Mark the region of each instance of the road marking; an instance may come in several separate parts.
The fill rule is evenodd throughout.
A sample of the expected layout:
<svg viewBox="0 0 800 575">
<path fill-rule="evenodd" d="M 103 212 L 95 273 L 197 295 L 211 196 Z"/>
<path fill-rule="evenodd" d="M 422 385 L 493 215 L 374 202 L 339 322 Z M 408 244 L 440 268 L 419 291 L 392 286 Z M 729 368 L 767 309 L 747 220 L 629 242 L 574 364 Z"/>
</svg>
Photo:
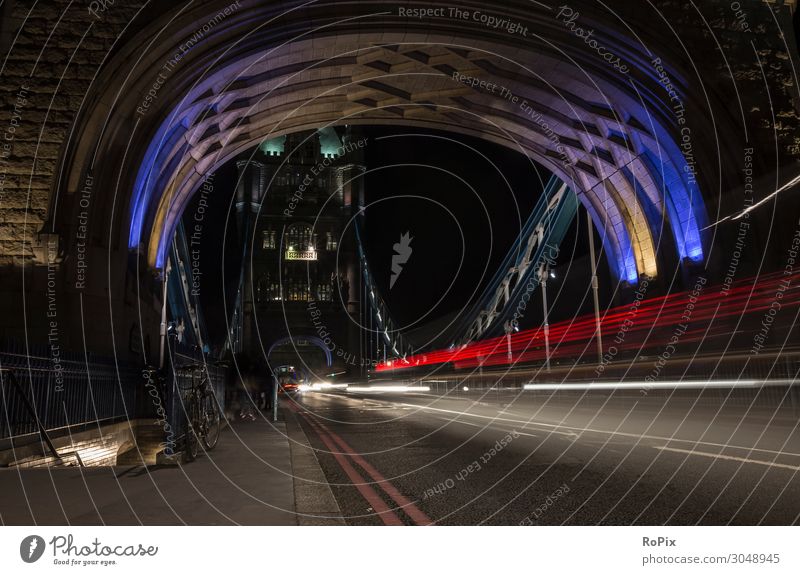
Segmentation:
<svg viewBox="0 0 800 575">
<path fill-rule="evenodd" d="M 306 419 L 328 449 L 331 454 L 348 477 L 353 485 L 371 506 L 376 513 L 386 525 L 403 525 L 402 520 L 388 506 L 379 495 L 352 466 L 345 456 L 338 452 L 331 437 L 315 422 L 313 418 L 307 417 Z M 291 409 L 298 411 L 296 407 L 292 406 Z"/>
<path fill-rule="evenodd" d="M 440 418 L 436 418 L 442 421 L 453 423 L 458 423 L 472 427 L 478 428 L 484 430 L 488 427 L 477 424 L 468 422 L 458 419 Z M 523 436 L 532 437 L 536 438 L 540 435 L 519 431 L 514 428 L 511 429 L 499 428 L 499 431 L 504 432 L 511 433 L 513 432 Z M 553 432 L 563 434 L 577 437 L 578 436 L 572 433 L 562 432 Z"/>
<path fill-rule="evenodd" d="M 390 496 L 417 525 L 429 525 L 433 523 L 431 519 L 411 501 L 409 500 L 389 481 L 373 466 L 344 441 L 345 440 L 321 422 L 316 422 L 322 429 L 330 435 L 339 447 L 343 450 L 376 481 L 386 494 Z"/>
<path fill-rule="evenodd" d="M 405 405 L 421 410 L 433 411 L 490 420 L 494 422 L 502 422 L 543 427 L 551 429 L 553 433 L 568 435 L 577 433 L 581 434 L 585 432 L 617 436 L 622 437 L 638 438 L 669 442 L 685 443 L 751 451 L 787 456 L 800 457 L 800 453 L 778 451 L 760 448 L 740 446 L 687 439 L 639 434 L 627 432 L 613 431 L 589 428 L 581 428 L 572 426 L 544 423 L 533 421 L 504 418 L 497 416 L 490 416 L 458 411 L 405 403 Z M 571 430 L 572 434 L 562 431 L 554 431 L 558 429 Z"/>
<path fill-rule="evenodd" d="M 386 504 L 378 494 L 351 465 L 344 456 L 336 451 L 336 448 L 327 434 L 318 427 L 312 423 L 312 425 L 319 436 L 344 471 L 347 475 L 351 482 L 368 502 L 376 513 L 386 525 L 403 525 L 402 520 Z"/>
<path fill-rule="evenodd" d="M 734 456 L 730 456 L 706 452 L 695 451 L 676 448 L 672 448 L 664 446 L 654 446 L 655 448 L 660 450 L 713 458 L 767 466 L 793 470 L 794 471 L 800 471 L 800 466 L 797 466 L 761 460 L 757 460 Z"/>
<path fill-rule="evenodd" d="M 481 429 L 485 429 L 487 427 L 477 424 L 468 422 L 458 419 L 453 419 L 442 417 L 436 419 L 450 423 L 458 423 L 472 427 Z"/>
<path fill-rule="evenodd" d="M 430 525 L 434 522 L 421 510 L 414 503 L 409 500 L 373 466 L 344 441 L 341 437 L 323 423 L 317 420 L 310 412 L 291 406 L 292 410 L 299 412 L 312 427 L 359 491 L 372 506 L 386 524 L 397 525 L 402 523 L 399 517 L 389 508 L 378 494 L 350 464 L 344 456 L 348 456 L 366 472 L 381 488 L 406 514 L 416 525 Z M 337 451 L 334 443 L 342 450 L 344 454 Z"/>
</svg>

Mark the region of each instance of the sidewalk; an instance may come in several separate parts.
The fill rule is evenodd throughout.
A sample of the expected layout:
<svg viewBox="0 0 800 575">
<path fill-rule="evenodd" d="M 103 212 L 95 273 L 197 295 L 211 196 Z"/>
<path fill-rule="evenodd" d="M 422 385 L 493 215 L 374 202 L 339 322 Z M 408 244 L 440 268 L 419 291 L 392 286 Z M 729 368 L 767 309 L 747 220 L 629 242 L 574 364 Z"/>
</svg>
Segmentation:
<svg viewBox="0 0 800 575">
<path fill-rule="evenodd" d="M 181 466 L 138 466 L 45 468 L 33 469 L 0 469 L 0 519 L 4 525 L 42 524 L 47 525 L 182 525 L 263 525 L 342 524 L 339 510 L 312 451 L 302 446 L 308 441 L 291 414 L 288 414 L 289 439 L 283 420 L 273 424 L 262 419 L 252 422 L 237 422 L 223 431 L 216 449 L 208 455 L 202 455 L 193 463 Z"/>
</svg>

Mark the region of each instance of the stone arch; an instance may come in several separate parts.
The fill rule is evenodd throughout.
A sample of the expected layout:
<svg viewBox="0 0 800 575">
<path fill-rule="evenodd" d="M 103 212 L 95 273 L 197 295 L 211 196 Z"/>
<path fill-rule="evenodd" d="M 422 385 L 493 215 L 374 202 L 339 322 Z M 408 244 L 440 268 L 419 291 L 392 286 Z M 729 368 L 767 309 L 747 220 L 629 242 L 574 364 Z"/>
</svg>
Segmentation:
<svg viewBox="0 0 800 575">
<path fill-rule="evenodd" d="M 324 353 L 326 358 L 327 367 L 331 367 L 333 364 L 333 356 L 329 347 L 317 336 L 296 336 L 285 336 L 275 340 L 269 346 L 265 355 L 266 358 L 269 358 L 273 351 L 280 346 L 288 344 L 295 345 L 298 340 L 306 340 L 312 343 Z"/>
<path fill-rule="evenodd" d="M 185 44 L 149 50 L 140 66 L 153 71 L 105 93 L 86 119 L 86 126 L 104 126 L 98 153 L 121 156 L 116 220 L 127 248 L 142 254 L 150 268 L 161 268 L 167 242 L 187 201 L 213 168 L 269 137 L 312 127 L 341 123 L 386 124 L 433 127 L 475 135 L 524 152 L 570 183 L 594 217 L 618 278 L 635 284 L 639 274 L 658 275 L 657 253 L 668 243 L 675 249 L 677 261 L 702 261 L 705 253 L 701 230 L 708 221 L 699 182 L 690 181 L 666 94 L 650 69 L 642 67 L 625 75 L 587 51 L 563 41 L 570 31 L 560 27 L 552 14 L 529 7 L 523 19 L 542 25 L 543 34 L 524 51 L 504 33 L 479 24 L 453 30 L 453 22 L 416 22 L 393 18 L 381 22 L 377 33 L 351 24 L 369 19 L 368 12 L 355 7 L 333 9 L 323 25 L 297 30 L 301 7 L 282 15 L 262 6 L 221 17 L 202 42 L 184 53 Z M 169 24 L 179 39 L 210 16 L 224 14 L 230 3 L 206 1 L 201 8 L 183 13 Z M 630 61 L 641 64 L 647 54 L 614 36 L 613 26 L 596 33 L 598 40 Z M 86 170 L 79 149 L 65 154 L 73 168 L 67 180 L 73 188 Z M 133 122 L 132 136 L 123 150 L 108 141 Z M 469 86 L 453 78 L 454 73 L 485 80 L 493 89 Z M 136 43 L 157 38 L 160 21 L 139 33 Z M 676 66 L 669 78 L 690 98 L 683 74 Z M 270 28 L 252 24 L 262 13 Z M 501 89 L 514 95 L 509 100 L 497 94 Z M 169 101 L 158 93 L 169 88 Z M 107 81 L 120 83 L 109 71 Z M 112 108 L 106 122 L 98 121 Z M 644 95 L 652 106 L 640 104 Z M 626 84 L 636 81 L 636 91 Z M 128 51 L 117 57 L 133 57 Z"/>
</svg>

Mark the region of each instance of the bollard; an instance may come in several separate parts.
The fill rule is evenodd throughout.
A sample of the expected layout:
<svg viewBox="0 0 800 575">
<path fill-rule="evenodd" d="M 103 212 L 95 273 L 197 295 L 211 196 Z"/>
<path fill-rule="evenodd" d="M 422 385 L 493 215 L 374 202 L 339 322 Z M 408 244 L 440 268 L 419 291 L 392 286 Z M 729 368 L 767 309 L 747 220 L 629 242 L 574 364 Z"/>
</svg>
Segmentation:
<svg viewBox="0 0 800 575">
<path fill-rule="evenodd" d="M 274 382 L 272 395 L 273 395 L 272 401 L 273 405 L 273 421 L 277 423 L 278 415 L 278 390 L 279 382 L 277 377 L 273 376 Z"/>
</svg>

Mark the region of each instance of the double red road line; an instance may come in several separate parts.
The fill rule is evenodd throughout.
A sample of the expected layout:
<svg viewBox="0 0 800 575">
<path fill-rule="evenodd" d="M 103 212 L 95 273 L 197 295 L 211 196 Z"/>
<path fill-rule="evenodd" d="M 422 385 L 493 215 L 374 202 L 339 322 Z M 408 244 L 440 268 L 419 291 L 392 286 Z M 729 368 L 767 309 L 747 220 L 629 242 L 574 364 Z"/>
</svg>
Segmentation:
<svg viewBox="0 0 800 575">
<path fill-rule="evenodd" d="M 400 508 L 415 525 L 429 525 L 434 522 L 411 501 L 406 497 L 372 465 L 359 454 L 337 434 L 315 418 L 311 413 L 300 410 L 297 406 L 289 404 L 290 409 L 302 415 L 322 441 L 330 453 L 355 487 L 386 525 L 404 525 L 403 521 L 395 511 Z M 368 480 L 364 478 L 352 464 L 351 460 L 360 467 L 387 496 L 398 506 L 394 509 L 390 508 Z"/>
</svg>

